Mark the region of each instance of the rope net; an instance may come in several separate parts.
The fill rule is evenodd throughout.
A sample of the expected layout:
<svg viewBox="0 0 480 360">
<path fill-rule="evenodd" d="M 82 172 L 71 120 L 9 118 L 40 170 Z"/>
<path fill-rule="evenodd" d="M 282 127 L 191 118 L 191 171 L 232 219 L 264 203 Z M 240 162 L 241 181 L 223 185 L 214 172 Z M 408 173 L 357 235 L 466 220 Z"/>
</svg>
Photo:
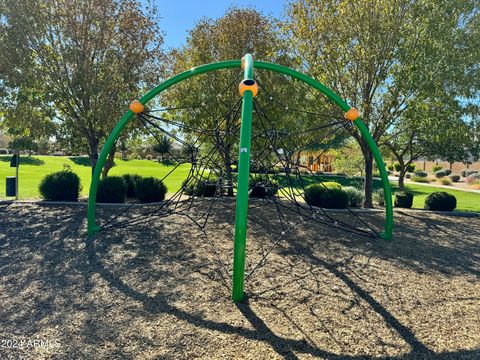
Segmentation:
<svg viewBox="0 0 480 360">
<path fill-rule="evenodd" d="M 306 200 L 306 189 L 309 184 L 317 183 L 324 187 L 325 192 L 333 191 L 323 183 L 337 180 L 311 169 L 301 158 L 306 151 L 314 151 L 316 155 L 310 162 L 315 162 L 332 149 L 340 147 L 350 138 L 355 128 L 332 103 L 309 88 L 282 75 L 266 76 L 261 71 L 255 76 L 260 88 L 253 105 L 248 223 L 260 224 L 266 220 L 256 215 L 254 209 L 266 206 L 275 219 L 278 232 L 273 234 L 268 244 L 263 244 L 259 260 L 249 258 L 247 250 L 246 281 L 252 278 L 257 270 L 266 266 L 268 255 L 294 230 L 312 223 L 357 237 L 379 238 L 379 230 L 360 210 L 349 208 L 338 210 L 312 206 Z M 147 109 L 135 117 L 135 125 L 142 129 L 144 138 L 150 138 L 161 144 L 164 136 L 183 147 L 183 153 L 168 151 L 168 157 L 172 160 L 168 171 L 160 180 L 165 181 L 176 174 L 182 168 L 189 167 L 188 173 L 180 188 L 171 190 L 164 202 L 139 205 L 138 200 L 131 200 L 100 225 L 102 232 L 110 232 L 123 228 L 132 228 L 176 216 L 186 217 L 200 232 L 206 242 L 216 227 L 209 228 L 214 211 L 235 211 L 238 148 L 242 99 L 237 92 L 242 73 L 230 73 L 223 76 L 224 88 L 211 90 L 210 97 L 200 92 L 194 102 L 187 96 L 182 97 L 182 104 L 178 104 L 178 96 L 183 94 L 183 89 L 179 86 L 160 100 L 162 104 L 172 98 L 176 98 L 175 104 L 154 109 Z M 232 251 L 224 251 L 233 248 L 234 231 L 232 226 L 224 249 L 218 249 L 212 244 L 212 251 L 217 257 L 222 278 L 227 285 L 230 278 L 230 264 Z M 214 82 L 206 76 L 195 85 Z"/>
</svg>

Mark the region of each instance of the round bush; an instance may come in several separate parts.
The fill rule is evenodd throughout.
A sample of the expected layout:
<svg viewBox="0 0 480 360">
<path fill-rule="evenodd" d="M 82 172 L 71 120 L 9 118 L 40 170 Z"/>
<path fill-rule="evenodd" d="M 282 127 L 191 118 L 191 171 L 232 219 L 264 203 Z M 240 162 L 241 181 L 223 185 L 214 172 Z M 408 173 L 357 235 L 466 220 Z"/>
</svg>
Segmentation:
<svg viewBox="0 0 480 360">
<path fill-rule="evenodd" d="M 428 173 L 424 171 L 417 171 L 416 173 L 415 171 L 415 176 L 420 177 L 426 177 L 424 178 L 428 177 Z"/>
<path fill-rule="evenodd" d="M 79 194 L 81 189 L 79 176 L 70 170 L 63 170 L 48 175 L 43 178 L 39 186 L 39 192 L 44 200 L 53 201 L 78 201 Z"/>
<path fill-rule="evenodd" d="M 446 176 L 446 174 L 445 170 L 439 170 L 434 173 L 434 174 L 436 178 L 442 178 Z"/>
<path fill-rule="evenodd" d="M 453 211 L 456 207 L 456 197 L 446 192 L 434 192 L 429 195 L 425 200 L 424 208 L 428 210 L 439 211 Z"/>
<path fill-rule="evenodd" d="M 305 189 L 305 200 L 309 205 L 314 206 L 321 207 L 321 194 L 327 189 L 341 189 L 341 185 L 336 182 L 324 182 L 322 183 L 312 184 L 307 186 Z"/>
<path fill-rule="evenodd" d="M 480 180 L 480 174 L 478 173 L 472 173 L 466 177 L 465 182 L 468 184 L 472 184 L 478 180 Z"/>
<path fill-rule="evenodd" d="M 452 182 L 458 182 L 460 179 L 460 175 L 456 174 L 450 174 L 449 177 Z"/>
<path fill-rule="evenodd" d="M 127 185 L 123 177 L 119 176 L 108 176 L 108 177 L 101 179 L 98 186 L 97 195 L 97 202 L 104 203 L 124 203 L 126 198 L 127 192 Z"/>
<path fill-rule="evenodd" d="M 452 180 L 451 182 L 450 178 L 446 177 L 442 178 L 438 181 L 442 184 L 445 185 L 450 185 L 452 184 Z"/>
<path fill-rule="evenodd" d="M 274 196 L 277 194 L 279 186 L 278 182 L 265 176 L 258 176 L 249 179 L 249 183 L 250 195 L 252 197 L 258 197 L 262 198 L 266 196 Z"/>
<path fill-rule="evenodd" d="M 187 195 L 191 195 L 209 197 L 214 197 L 217 192 L 218 180 L 217 176 L 211 176 L 210 179 L 206 178 L 196 179 L 191 179 L 187 184 L 187 179 L 183 183 L 184 193 Z"/>
<path fill-rule="evenodd" d="M 433 174 L 434 173 L 438 171 L 443 169 L 443 167 L 438 165 L 434 165 L 432 169 Z"/>
<path fill-rule="evenodd" d="M 407 172 L 413 172 L 415 171 L 415 167 L 416 167 L 414 163 L 410 163 L 407 167 Z"/>
<path fill-rule="evenodd" d="M 159 202 L 164 200 L 167 188 L 161 180 L 157 178 L 153 177 L 146 177 L 137 179 L 135 189 L 137 199 L 138 199 L 142 202 L 148 203 L 153 202 Z"/>
<path fill-rule="evenodd" d="M 377 189 L 379 190 L 375 190 L 372 195 L 373 202 L 380 206 L 385 206 L 385 202 L 384 191 L 383 189 Z"/>
<path fill-rule="evenodd" d="M 396 172 L 399 172 L 401 170 L 401 166 L 400 163 L 396 162 L 395 164 L 394 162 L 394 168 Z"/>
<path fill-rule="evenodd" d="M 396 192 L 395 195 L 394 202 L 394 206 L 400 208 L 411 208 L 413 204 L 413 194 L 406 192 Z"/>
<path fill-rule="evenodd" d="M 344 187 L 343 189 L 347 194 L 348 199 L 348 203 L 350 207 L 362 207 L 363 205 L 364 200 L 365 196 L 363 191 L 358 189 L 354 187 L 348 186 L 350 187 Z"/>
<path fill-rule="evenodd" d="M 414 175 L 416 176 L 414 176 L 410 179 L 415 182 L 425 183 L 429 183 L 429 181 L 427 177 L 425 177 Z"/>
<path fill-rule="evenodd" d="M 5 154 L 9 154 L 9 150 L 4 148 L 0 148 L 0 154 L 5 155 Z"/>
<path fill-rule="evenodd" d="M 466 170 L 464 174 L 464 177 L 468 177 L 473 174 L 477 174 L 479 172 L 476 170 Z"/>
<path fill-rule="evenodd" d="M 127 185 L 127 189 L 126 196 L 130 198 L 134 198 L 136 197 L 136 193 L 135 188 L 137 180 L 141 178 L 142 177 L 136 174 L 123 174 L 122 177 Z"/>
<path fill-rule="evenodd" d="M 450 169 L 444 169 L 445 172 L 448 177 L 450 174 L 452 174 L 452 170 Z"/>
<path fill-rule="evenodd" d="M 344 209 L 348 207 L 349 201 L 347 193 L 344 190 L 336 188 L 329 188 L 322 192 L 320 196 L 321 207 L 325 208 L 334 209 Z"/>
<path fill-rule="evenodd" d="M 387 167 L 388 170 L 393 171 L 394 169 L 394 164 L 389 164 Z"/>
</svg>

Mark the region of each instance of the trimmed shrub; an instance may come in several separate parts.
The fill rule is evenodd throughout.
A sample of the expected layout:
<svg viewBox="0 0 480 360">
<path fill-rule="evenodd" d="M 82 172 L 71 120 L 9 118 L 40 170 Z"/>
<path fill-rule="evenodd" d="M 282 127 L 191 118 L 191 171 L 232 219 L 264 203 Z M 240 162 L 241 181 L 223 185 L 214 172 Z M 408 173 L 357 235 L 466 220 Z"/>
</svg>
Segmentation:
<svg viewBox="0 0 480 360">
<path fill-rule="evenodd" d="M 466 177 L 465 182 L 468 184 L 473 184 L 475 181 L 480 180 L 480 174 L 478 173 L 472 173 Z"/>
<path fill-rule="evenodd" d="M 190 195 L 209 197 L 213 197 L 217 192 L 217 188 L 220 184 L 218 183 L 218 179 L 216 176 L 212 176 L 209 178 L 204 177 L 200 179 L 195 179 L 191 181 L 187 184 L 185 179 L 183 185 L 185 194 Z"/>
<path fill-rule="evenodd" d="M 266 176 L 258 175 L 260 176 L 254 176 L 249 179 L 250 196 L 254 197 L 258 197 L 262 198 L 266 196 L 274 196 L 278 193 L 279 184 L 276 180 L 270 179 Z"/>
<path fill-rule="evenodd" d="M 438 171 L 443 169 L 443 167 L 438 165 L 434 165 L 432 168 L 432 172 L 434 173 Z"/>
<path fill-rule="evenodd" d="M 466 170 L 464 174 L 464 177 L 468 177 L 473 174 L 477 174 L 479 172 L 476 170 Z"/>
<path fill-rule="evenodd" d="M 136 192 L 135 188 L 137 180 L 141 178 L 141 176 L 136 174 L 125 174 L 121 176 L 124 180 L 127 186 L 127 190 L 126 195 L 127 197 L 132 198 L 136 197 Z"/>
<path fill-rule="evenodd" d="M 434 174 L 436 178 L 442 178 L 446 176 L 446 172 L 443 170 L 439 170 L 434 173 Z"/>
<path fill-rule="evenodd" d="M 9 154 L 9 150 L 5 148 L 0 148 L 0 154 L 2 155 Z"/>
<path fill-rule="evenodd" d="M 389 164 L 387 167 L 388 170 L 393 171 L 394 169 L 394 164 Z"/>
<path fill-rule="evenodd" d="M 393 165 L 396 172 L 399 172 L 401 170 L 401 166 L 400 163 L 396 162 L 397 163 L 393 163 L 395 164 Z"/>
<path fill-rule="evenodd" d="M 444 169 L 445 172 L 448 177 L 450 174 L 452 174 L 452 170 L 450 169 Z"/>
<path fill-rule="evenodd" d="M 348 199 L 348 203 L 350 207 L 362 207 L 363 205 L 364 200 L 365 196 L 363 191 L 358 189 L 354 187 L 348 186 L 350 187 L 344 187 L 343 189 L 347 194 Z"/>
<path fill-rule="evenodd" d="M 64 170 L 47 175 L 42 180 L 39 186 L 39 191 L 43 199 L 49 201 L 77 201 L 81 190 L 80 177 L 69 169 L 64 169 Z"/>
<path fill-rule="evenodd" d="M 452 182 L 450 178 L 446 177 L 439 179 L 439 182 L 443 185 L 452 185 Z"/>
<path fill-rule="evenodd" d="M 396 194 L 395 192 L 394 205 L 395 207 L 404 208 L 411 208 L 413 204 L 413 194 L 412 194 L 408 192 L 397 192 Z"/>
<path fill-rule="evenodd" d="M 429 183 L 429 179 L 427 177 L 423 177 L 416 175 L 412 177 L 411 180 L 415 182 L 424 183 Z"/>
<path fill-rule="evenodd" d="M 322 207 L 321 202 L 321 194 L 327 189 L 334 189 L 341 190 L 341 185 L 336 182 L 324 182 L 322 183 L 312 184 L 307 186 L 305 189 L 305 200 L 308 204 L 313 206 Z"/>
<path fill-rule="evenodd" d="M 347 193 L 344 190 L 336 188 L 330 188 L 324 191 L 320 195 L 320 199 L 321 207 L 331 209 L 344 209 L 348 207 L 349 201 Z"/>
<path fill-rule="evenodd" d="M 210 197 L 214 197 L 217 192 L 217 187 L 220 185 L 216 182 L 212 181 L 202 180 L 197 183 L 197 186 L 195 190 L 195 194 L 199 196 Z"/>
<path fill-rule="evenodd" d="M 382 189 L 377 189 L 379 190 L 375 190 L 372 194 L 372 198 L 373 202 L 379 206 L 385 206 L 384 190 Z"/>
<path fill-rule="evenodd" d="M 424 171 L 416 171 L 415 174 L 415 176 L 420 177 L 426 177 L 424 178 L 428 177 L 428 173 Z"/>
<path fill-rule="evenodd" d="M 460 175 L 456 174 L 450 174 L 449 177 L 452 182 L 458 182 L 460 179 Z"/>
<path fill-rule="evenodd" d="M 342 189 L 342 187 L 340 183 L 333 181 L 329 181 L 327 182 L 323 182 L 319 183 L 323 188 L 327 188 L 329 189 L 333 188 L 338 189 Z"/>
<path fill-rule="evenodd" d="M 159 202 L 164 200 L 167 188 L 161 180 L 157 178 L 153 177 L 146 177 L 137 179 L 135 188 L 136 196 L 141 202 L 149 203 L 152 202 Z"/>
<path fill-rule="evenodd" d="M 415 167 L 416 167 L 414 163 L 410 163 L 407 167 L 407 172 L 413 172 L 415 171 Z"/>
<path fill-rule="evenodd" d="M 127 185 L 123 177 L 119 176 L 109 176 L 100 180 L 98 187 L 96 201 L 102 203 L 124 203 L 126 198 L 127 192 Z"/>
<path fill-rule="evenodd" d="M 453 211 L 456 207 L 456 197 L 446 192 L 433 192 L 425 199 L 425 203 L 424 208 L 428 210 L 439 211 Z"/>
</svg>

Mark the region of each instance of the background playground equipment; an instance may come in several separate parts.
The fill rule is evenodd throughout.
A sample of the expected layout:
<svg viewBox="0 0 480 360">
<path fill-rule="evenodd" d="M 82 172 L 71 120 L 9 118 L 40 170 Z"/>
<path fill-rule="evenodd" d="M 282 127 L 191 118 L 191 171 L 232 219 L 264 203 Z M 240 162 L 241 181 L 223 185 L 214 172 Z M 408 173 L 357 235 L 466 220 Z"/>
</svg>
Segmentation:
<svg viewBox="0 0 480 360">
<path fill-rule="evenodd" d="M 241 60 L 232 60 L 202 65 L 179 74 L 167 80 L 130 105 L 130 110 L 126 112 L 114 128 L 102 150 L 92 177 L 88 210 L 88 235 L 92 236 L 100 231 L 133 225 L 139 222 L 176 214 L 187 216 L 205 233 L 205 227 L 212 207 L 222 195 L 224 187 L 237 188 L 233 269 L 232 298 L 236 303 L 244 299 L 244 284 L 253 274 L 256 269 L 264 265 L 267 255 L 283 237 L 297 225 L 306 220 L 314 221 L 358 235 L 391 239 L 393 226 L 392 198 L 385 166 L 377 146 L 359 115 L 358 110 L 352 108 L 336 94 L 316 80 L 289 68 L 275 64 L 253 60 L 252 56 L 248 54 Z M 275 72 L 300 81 L 317 90 L 344 112 L 344 119 L 331 117 L 337 121 L 303 131 L 321 133 L 320 141 L 327 136 L 334 137 L 337 131 L 356 127 L 368 144 L 376 162 L 381 177 L 385 200 L 385 217 L 384 228 L 381 233 L 348 208 L 348 214 L 353 220 L 345 221 L 324 209 L 317 209 L 299 202 L 299 198 L 304 200 L 305 181 L 300 172 L 300 165 L 292 160 L 301 147 L 292 138 L 294 134 L 283 132 L 275 127 L 275 121 L 268 117 L 264 108 L 254 97 L 261 91 L 268 97 L 268 104 L 278 102 L 254 77 L 254 68 Z M 101 226 L 96 221 L 96 195 L 100 176 L 108 154 L 125 126 L 131 121 L 135 114 L 138 120 L 151 136 L 156 137 L 154 129 L 164 133 L 191 149 L 190 158 L 192 169 L 182 188 L 157 208 L 131 218 L 124 217 L 134 204 L 129 205 Z M 242 98 L 229 108 L 226 117 L 235 118 L 241 110 L 241 121 L 225 131 L 221 132 L 219 124 L 213 129 L 195 128 L 162 116 L 153 115 L 154 110 L 145 111 L 145 105 L 155 97 L 174 85 L 197 75 L 218 70 L 243 68 L 243 79 L 238 87 Z M 256 164 L 265 169 L 265 175 L 274 170 L 272 180 L 283 179 L 283 184 L 272 202 L 276 205 L 282 230 L 278 239 L 257 265 L 245 277 L 245 265 L 250 169 L 252 139 L 259 146 L 265 149 L 255 159 Z M 238 152 L 238 175 L 236 185 L 231 179 L 225 184 L 223 171 L 217 164 L 215 148 L 201 154 L 202 145 L 208 136 L 227 138 L 230 145 L 240 136 Z M 195 203 L 204 202 L 195 198 L 195 190 L 190 196 L 184 191 L 204 179 L 208 182 L 216 184 L 214 193 L 205 212 L 195 220 L 190 213 Z M 165 127 L 159 126 L 160 122 L 169 126 L 176 126 L 183 131 L 196 134 L 193 144 L 189 144 Z M 285 215 L 286 211 L 296 213 L 300 220 L 292 224 Z M 259 122 L 253 135 L 252 119 L 253 115 Z M 276 157 L 274 167 L 264 159 L 270 156 Z M 300 111 L 284 106 L 285 111 Z M 171 111 L 175 108 L 165 108 L 156 111 Z M 238 80 L 238 75 L 226 90 Z M 189 108 L 209 105 L 204 103 Z M 290 201 L 290 207 L 281 201 Z M 299 191 L 296 187 L 304 189 Z"/>
</svg>

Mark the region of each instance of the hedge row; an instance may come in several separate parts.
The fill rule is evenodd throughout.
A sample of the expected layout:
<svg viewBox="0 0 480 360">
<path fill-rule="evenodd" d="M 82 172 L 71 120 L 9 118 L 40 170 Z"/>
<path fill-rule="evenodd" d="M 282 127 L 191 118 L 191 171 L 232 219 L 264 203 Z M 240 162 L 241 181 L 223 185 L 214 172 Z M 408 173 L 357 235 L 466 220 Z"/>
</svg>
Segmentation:
<svg viewBox="0 0 480 360">
<path fill-rule="evenodd" d="M 146 203 L 163 201 L 168 190 L 161 180 L 153 177 L 143 177 L 136 175 L 127 174 L 122 176 L 110 176 L 100 180 L 98 185 L 96 201 L 102 203 L 124 203 L 127 198 L 136 198 L 140 201 Z M 77 174 L 66 168 L 64 170 L 47 175 L 42 180 L 39 186 L 39 190 L 43 199 L 49 201 L 78 201 L 79 195 L 81 190 L 80 179 Z"/>
<path fill-rule="evenodd" d="M 138 175 L 126 174 L 121 176 L 110 176 L 100 180 L 97 192 L 97 202 L 104 203 L 124 203 L 127 197 L 131 198 L 135 198 L 144 203 L 160 202 L 164 200 L 167 189 L 165 185 L 160 179 L 153 177 L 142 177 Z"/>
</svg>

